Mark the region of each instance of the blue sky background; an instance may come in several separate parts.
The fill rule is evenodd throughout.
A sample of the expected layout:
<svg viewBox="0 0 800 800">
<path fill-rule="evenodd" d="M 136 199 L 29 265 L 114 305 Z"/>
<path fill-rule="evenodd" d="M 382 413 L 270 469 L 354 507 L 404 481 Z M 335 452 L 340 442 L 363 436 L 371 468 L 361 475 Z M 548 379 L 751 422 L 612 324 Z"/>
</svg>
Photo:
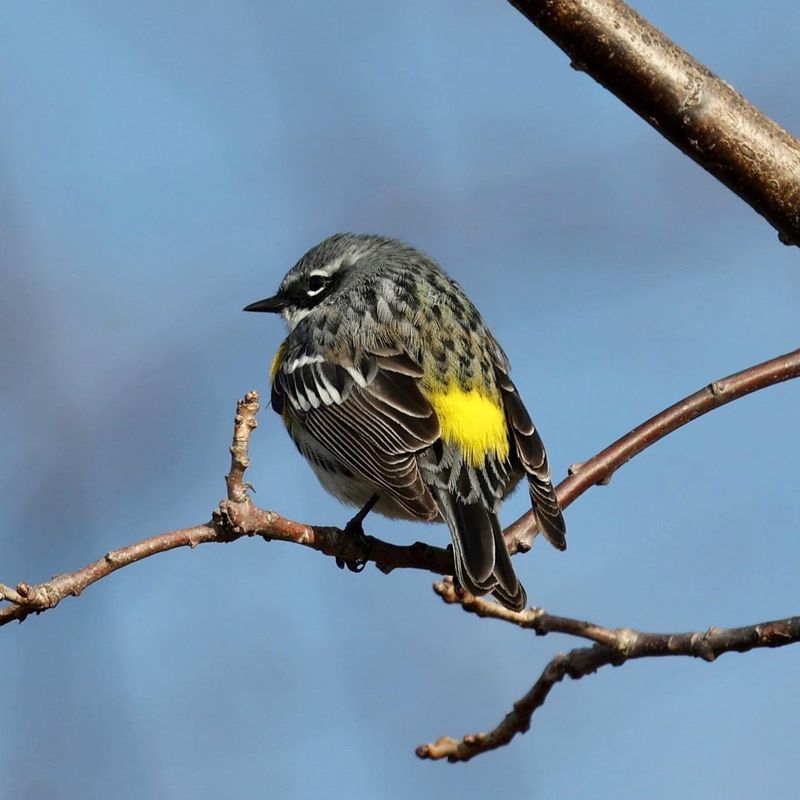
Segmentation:
<svg viewBox="0 0 800 800">
<path fill-rule="evenodd" d="M 267 295 L 306 248 L 339 229 L 391 234 L 426 249 L 463 283 L 512 357 L 515 379 L 545 437 L 557 477 L 659 409 L 718 377 L 798 346 L 799 251 L 781 246 L 771 227 L 586 76 L 571 70 L 564 55 L 505 2 L 145 2 L 4 3 L 0 9 L 0 432 L 2 436 L 0 582 L 41 581 L 142 537 L 205 520 L 223 492 L 235 401 L 249 388 L 265 389 L 267 364 L 284 333 L 277 319 L 241 314 L 242 305 Z M 4 689 L 0 693 L 0 795 L 55 798 L 232 797 L 485 797 L 631 798 L 795 796 L 800 648 L 724 656 L 714 665 L 682 659 L 639 662 L 556 688 L 527 735 L 464 766 L 418 762 L 416 744 L 495 725 L 555 653 L 574 644 L 564 637 L 538 638 L 441 604 L 423 573 L 340 573 L 331 560 L 296 546 L 250 540 L 161 555 L 123 570 L 53 611 L 0 631 Z M 621 469 L 609 487 L 593 489 L 568 511 L 569 549 L 564 555 L 540 544 L 517 564 L 532 603 L 608 625 L 672 631 L 738 625 L 799 613 L 800 515 L 797 492 L 800 385 L 789 383 L 744 399 L 684 428 Z M 637 0 L 637 8 L 791 131 L 800 132 L 800 6 L 793 0 L 665 3 Z M 251 446 L 258 503 L 304 521 L 341 525 L 351 514 L 320 489 L 271 412 L 265 411 Z M 371 519 L 367 531 L 399 541 L 447 541 L 446 529 Z M 521 492 L 503 510 L 506 523 L 526 508 Z"/>
</svg>

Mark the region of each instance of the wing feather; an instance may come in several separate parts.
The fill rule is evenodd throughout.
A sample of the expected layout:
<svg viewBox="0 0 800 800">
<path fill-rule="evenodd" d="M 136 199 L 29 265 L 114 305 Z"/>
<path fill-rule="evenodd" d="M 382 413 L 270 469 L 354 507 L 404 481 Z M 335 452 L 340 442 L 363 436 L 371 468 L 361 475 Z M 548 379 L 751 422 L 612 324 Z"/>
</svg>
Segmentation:
<svg viewBox="0 0 800 800">
<path fill-rule="evenodd" d="M 434 410 L 420 390 L 417 382 L 422 373 L 420 367 L 405 353 L 382 352 L 377 354 L 366 354 L 354 364 L 345 365 L 311 359 L 306 363 L 295 361 L 291 373 L 282 364 L 275 376 L 273 386 L 273 406 L 287 413 L 332 454 L 350 472 L 361 475 L 382 489 L 413 516 L 429 520 L 438 516 L 438 506 L 419 473 L 416 456 L 440 437 L 440 427 Z"/>
<path fill-rule="evenodd" d="M 562 551 L 566 548 L 566 526 L 551 479 L 549 464 L 543 442 L 528 413 L 515 386 L 505 371 L 496 363 L 496 372 L 507 419 L 518 459 L 528 479 L 531 502 L 542 531 L 549 542 Z"/>
</svg>

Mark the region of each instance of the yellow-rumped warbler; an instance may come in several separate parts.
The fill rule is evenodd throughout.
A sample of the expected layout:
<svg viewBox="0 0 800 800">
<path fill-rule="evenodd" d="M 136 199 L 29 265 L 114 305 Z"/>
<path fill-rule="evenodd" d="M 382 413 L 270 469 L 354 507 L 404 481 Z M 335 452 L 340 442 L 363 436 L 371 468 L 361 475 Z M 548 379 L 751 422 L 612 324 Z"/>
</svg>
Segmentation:
<svg viewBox="0 0 800 800">
<path fill-rule="evenodd" d="M 273 409 L 281 415 L 291 437 L 326 489 L 340 500 L 363 509 L 358 524 L 371 508 L 388 517 L 427 521 L 445 520 L 451 532 L 457 582 L 477 596 L 491 591 L 502 604 L 517 611 L 526 605 L 526 594 L 514 571 L 497 516 L 502 500 L 523 477 L 527 477 L 532 505 L 544 536 L 558 549 L 566 548 L 565 525 L 551 481 L 545 448 L 509 375 L 509 360 L 461 289 L 431 258 L 397 240 L 371 235 L 338 234 L 313 247 L 285 276 L 276 295 L 245 307 L 246 311 L 281 312 L 291 332 L 276 353 L 271 369 Z"/>
</svg>

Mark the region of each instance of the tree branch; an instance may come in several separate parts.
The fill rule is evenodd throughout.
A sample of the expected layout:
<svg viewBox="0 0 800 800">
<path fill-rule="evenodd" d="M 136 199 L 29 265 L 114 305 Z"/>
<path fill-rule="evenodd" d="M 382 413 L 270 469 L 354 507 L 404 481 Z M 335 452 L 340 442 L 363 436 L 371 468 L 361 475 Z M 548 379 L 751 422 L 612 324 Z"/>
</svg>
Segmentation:
<svg viewBox="0 0 800 800">
<path fill-rule="evenodd" d="M 649 633 L 626 629 L 610 629 L 588 622 L 551 615 L 542 609 L 534 608 L 517 613 L 483 599 L 457 593 L 451 581 L 434 584 L 434 589 L 446 603 L 459 604 L 469 613 L 504 620 L 542 636 L 555 631 L 596 641 L 594 646 L 574 649 L 565 654 L 558 654 L 548 663 L 532 687 L 494 729 L 488 732 L 467 735 L 459 739 L 443 736 L 435 742 L 418 747 L 416 753 L 420 758 L 433 760 L 446 759 L 451 762 L 467 761 L 477 755 L 507 745 L 515 735 L 529 731 L 532 716 L 545 702 L 552 688 L 566 677 L 576 680 L 592 674 L 605 665 L 619 666 L 630 660 L 648 657 L 683 656 L 697 657 L 712 663 L 720 654 L 731 652 L 745 652 L 756 648 L 779 647 L 800 641 L 800 616 L 735 628 L 726 629 L 713 627 L 704 632 L 676 633 Z"/>
<path fill-rule="evenodd" d="M 567 53 L 576 69 L 584 71 L 615 95 L 679 149 L 733 191 L 777 229 L 782 243 L 800 246 L 800 142 L 620 0 L 509 0 L 511 4 Z"/>
<path fill-rule="evenodd" d="M 608 482 L 616 470 L 657 441 L 702 415 L 753 392 L 800 376 L 800 348 L 716 381 L 683 399 L 651 418 L 578 467 L 576 472 L 561 482 L 556 488 L 560 505 L 564 509 L 592 486 Z M 537 533 L 535 515 L 529 511 L 508 527 L 505 533 L 510 552 L 528 551 Z"/>
<path fill-rule="evenodd" d="M 0 600 L 10 604 L 0 609 L 0 626 L 55 607 L 65 597 L 79 595 L 84 589 L 120 568 L 158 553 L 186 546 L 193 547 L 207 542 L 226 543 L 245 537 L 259 536 L 265 539 L 293 542 L 346 561 L 368 558 L 385 574 L 397 568 L 421 569 L 440 575 L 452 574 L 453 564 L 451 551 L 421 543 L 401 546 L 368 536 L 369 549 L 365 552 L 356 540 L 335 527 L 313 526 L 286 519 L 276 512 L 255 507 L 248 493 L 244 475 L 249 464 L 248 453 L 249 438 L 256 425 L 260 397 L 252 391 L 238 402 L 231 448 L 231 471 L 226 477 L 228 494 L 206 523 L 153 536 L 109 553 L 95 562 L 37 585 L 20 583 L 14 588 L 0 584 Z M 715 382 L 655 416 L 582 465 L 577 473 L 561 483 L 558 488 L 559 501 L 566 507 L 593 485 L 604 482 L 623 464 L 659 439 L 700 415 L 749 393 L 800 375 L 800 349 Z M 511 553 L 529 550 L 536 533 L 534 516 L 529 512 L 505 530 Z"/>
<path fill-rule="evenodd" d="M 31 613 L 39 613 L 55 607 L 66 596 L 79 596 L 84 589 L 123 567 L 153 555 L 184 546 L 194 547 L 208 542 L 227 543 L 245 537 L 259 536 L 268 541 L 275 540 L 293 542 L 350 562 L 365 556 L 358 542 L 338 528 L 308 525 L 287 519 L 275 512 L 255 507 L 247 491 L 249 485 L 244 482 L 245 471 L 249 465 L 248 449 L 250 435 L 257 426 L 256 415 L 259 409 L 259 394 L 252 391 L 238 401 L 231 452 L 231 469 L 226 478 L 227 496 L 213 512 L 211 520 L 202 524 L 149 537 L 131 545 L 109 552 L 101 558 L 73 572 L 55 576 L 49 582 L 33 585 L 23 582 L 13 588 L 0 584 L 0 600 L 10 604 L 0 609 L 0 626 L 15 620 L 22 621 Z M 440 575 L 453 572 L 452 552 L 420 542 L 407 546 L 399 546 L 367 536 L 370 546 L 369 557 L 385 574 L 396 568 L 410 568 L 427 570 Z"/>
</svg>

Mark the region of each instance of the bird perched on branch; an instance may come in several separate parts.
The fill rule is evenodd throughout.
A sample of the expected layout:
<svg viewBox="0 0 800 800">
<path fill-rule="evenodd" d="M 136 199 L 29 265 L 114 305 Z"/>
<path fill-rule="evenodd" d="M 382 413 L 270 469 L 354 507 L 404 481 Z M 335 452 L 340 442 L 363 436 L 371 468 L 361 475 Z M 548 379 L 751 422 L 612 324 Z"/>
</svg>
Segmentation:
<svg viewBox="0 0 800 800">
<path fill-rule="evenodd" d="M 490 592 L 505 606 L 518 611 L 526 606 L 526 594 L 514 571 L 497 516 L 502 500 L 524 476 L 542 533 L 558 549 L 566 548 L 564 520 L 552 485 L 545 448 L 509 375 L 509 360 L 462 289 L 429 257 L 397 240 L 373 235 L 338 234 L 313 247 L 285 276 L 276 295 L 247 306 L 244 310 L 281 313 L 291 331 L 272 361 L 272 407 L 280 413 L 292 439 L 325 488 L 343 502 L 362 508 L 347 528 L 357 532 L 370 509 L 392 518 L 446 522 L 452 535 L 456 580 L 475 596 Z"/>
</svg>

